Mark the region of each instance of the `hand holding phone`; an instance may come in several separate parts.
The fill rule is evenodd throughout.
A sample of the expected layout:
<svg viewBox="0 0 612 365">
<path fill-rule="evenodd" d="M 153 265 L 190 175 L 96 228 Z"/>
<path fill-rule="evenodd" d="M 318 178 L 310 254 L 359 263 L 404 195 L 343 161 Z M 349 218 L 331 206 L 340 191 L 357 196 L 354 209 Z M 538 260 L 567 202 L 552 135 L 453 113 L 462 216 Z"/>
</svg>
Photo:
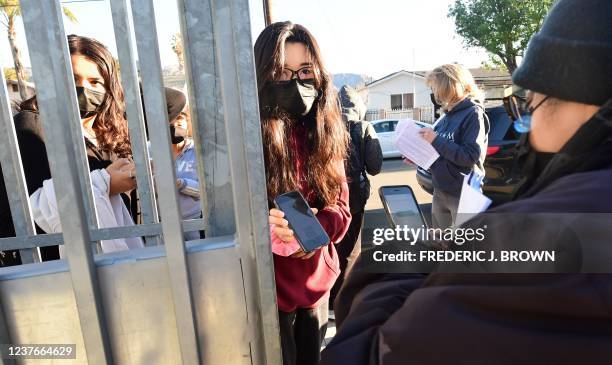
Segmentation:
<svg viewBox="0 0 612 365">
<path fill-rule="evenodd" d="M 270 209 L 269 222 L 272 227 L 273 234 L 285 244 L 292 245 L 294 241 L 297 242 L 292 230 L 288 228 L 288 222 L 284 218 L 284 213 L 276 208 Z M 309 253 L 305 253 L 300 245 L 299 249 L 288 256 L 293 258 L 308 259 L 314 255 L 316 251 Z M 280 251 L 275 251 L 274 246 L 274 240 L 273 243 L 273 252 L 283 256 L 287 256 L 285 253 L 286 249 L 279 249 Z M 318 211 L 316 208 L 310 208 L 316 216 Z"/>
<path fill-rule="evenodd" d="M 294 238 L 294 233 L 289 227 L 288 221 L 284 217 L 284 213 L 280 210 L 274 208 L 270 210 L 269 217 L 269 224 L 274 226 L 273 230 L 277 237 L 284 242 L 291 242 Z"/>
<path fill-rule="evenodd" d="M 309 206 L 299 191 L 293 191 L 278 196 L 274 201 L 277 208 L 284 213 L 282 217 L 272 217 L 272 210 L 271 213 L 270 223 L 277 225 L 275 232 L 282 239 L 286 238 L 290 240 L 294 234 L 304 253 L 310 253 L 323 246 L 327 245 L 330 241 L 329 237 L 317 219 L 314 212 Z M 297 252 L 296 257 L 303 257 Z"/>
</svg>

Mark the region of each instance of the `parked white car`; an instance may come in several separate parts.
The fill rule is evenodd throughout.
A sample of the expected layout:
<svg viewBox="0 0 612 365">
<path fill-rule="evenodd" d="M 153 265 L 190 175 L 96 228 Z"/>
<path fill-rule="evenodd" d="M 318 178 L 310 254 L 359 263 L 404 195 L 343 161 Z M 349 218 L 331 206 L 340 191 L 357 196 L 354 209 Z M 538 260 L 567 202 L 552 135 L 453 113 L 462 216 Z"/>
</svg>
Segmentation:
<svg viewBox="0 0 612 365">
<path fill-rule="evenodd" d="M 401 153 L 396 147 L 394 143 L 395 136 L 396 132 L 395 131 L 398 123 L 398 119 L 384 119 L 380 120 L 375 120 L 370 122 L 377 134 L 379 139 L 383 155 L 383 158 L 401 157 Z"/>
</svg>

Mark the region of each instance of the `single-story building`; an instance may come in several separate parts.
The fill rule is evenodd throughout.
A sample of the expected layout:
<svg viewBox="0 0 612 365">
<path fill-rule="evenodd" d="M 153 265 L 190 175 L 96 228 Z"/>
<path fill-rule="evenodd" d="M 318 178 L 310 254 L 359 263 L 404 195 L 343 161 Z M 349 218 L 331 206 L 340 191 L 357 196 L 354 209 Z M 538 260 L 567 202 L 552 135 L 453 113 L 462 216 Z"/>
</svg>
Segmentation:
<svg viewBox="0 0 612 365">
<path fill-rule="evenodd" d="M 8 94 L 9 100 L 11 103 L 13 113 L 17 112 L 16 111 L 15 105 L 18 105 L 22 100 L 19 91 L 18 84 L 17 80 L 6 79 L 6 86 Z M 26 81 L 26 85 L 28 90 L 28 95 L 33 96 L 35 92 L 34 84 Z"/>
<path fill-rule="evenodd" d="M 12 101 L 21 101 L 17 80 L 7 79 L 6 81 L 6 85 L 8 93 L 9 99 Z M 34 84 L 30 82 L 26 81 L 26 85 L 28 90 L 29 95 L 34 95 Z"/>
<path fill-rule="evenodd" d="M 395 117 L 401 118 L 408 117 L 431 122 L 433 117 L 433 104 L 430 97 L 431 89 L 424 83 L 428 71 L 409 71 L 401 70 L 366 84 L 358 90 L 368 108 L 367 120 Z M 507 71 L 478 68 L 470 70 L 480 88 L 484 90 L 487 98 L 499 98 L 503 89 L 512 85 L 510 75 Z"/>
<path fill-rule="evenodd" d="M 425 82 L 425 77 L 424 73 L 401 70 L 366 84 L 360 91 L 362 97 L 370 109 L 400 110 L 411 109 L 415 107 L 420 107 L 431 106 L 430 95 L 430 91 Z"/>
</svg>

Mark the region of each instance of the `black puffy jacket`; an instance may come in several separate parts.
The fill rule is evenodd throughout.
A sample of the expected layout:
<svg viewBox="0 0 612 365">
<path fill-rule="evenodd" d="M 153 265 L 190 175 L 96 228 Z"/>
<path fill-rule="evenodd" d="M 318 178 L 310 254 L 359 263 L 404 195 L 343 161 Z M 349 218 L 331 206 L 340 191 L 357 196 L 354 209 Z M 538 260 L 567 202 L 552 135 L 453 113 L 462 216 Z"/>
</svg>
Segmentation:
<svg viewBox="0 0 612 365">
<path fill-rule="evenodd" d="M 366 108 L 357 92 L 349 86 L 344 86 L 340 89 L 339 96 L 342 107 L 342 115 L 350 135 L 349 159 L 347 164 L 346 175 L 349 179 L 349 202 L 351 213 L 363 211 L 370 194 L 370 184 L 367 174 L 374 175 L 378 174 L 381 170 L 383 158 L 380 143 L 375 131 L 369 122 L 364 120 Z"/>
</svg>

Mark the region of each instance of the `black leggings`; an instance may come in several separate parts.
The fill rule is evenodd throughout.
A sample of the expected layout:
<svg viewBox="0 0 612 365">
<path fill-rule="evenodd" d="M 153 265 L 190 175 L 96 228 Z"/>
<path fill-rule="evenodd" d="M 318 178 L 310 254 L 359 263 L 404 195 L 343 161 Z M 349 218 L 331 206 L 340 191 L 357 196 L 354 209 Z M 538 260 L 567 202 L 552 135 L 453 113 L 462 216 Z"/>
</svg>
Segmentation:
<svg viewBox="0 0 612 365">
<path fill-rule="evenodd" d="M 292 312 L 287 312 L 279 311 L 279 317 L 281 344 L 283 360 L 283 365 L 315 365 L 319 363 L 320 355 L 320 348 L 326 332 L 328 319 L 328 300 L 326 300 L 316 308 L 299 308 Z"/>
</svg>

